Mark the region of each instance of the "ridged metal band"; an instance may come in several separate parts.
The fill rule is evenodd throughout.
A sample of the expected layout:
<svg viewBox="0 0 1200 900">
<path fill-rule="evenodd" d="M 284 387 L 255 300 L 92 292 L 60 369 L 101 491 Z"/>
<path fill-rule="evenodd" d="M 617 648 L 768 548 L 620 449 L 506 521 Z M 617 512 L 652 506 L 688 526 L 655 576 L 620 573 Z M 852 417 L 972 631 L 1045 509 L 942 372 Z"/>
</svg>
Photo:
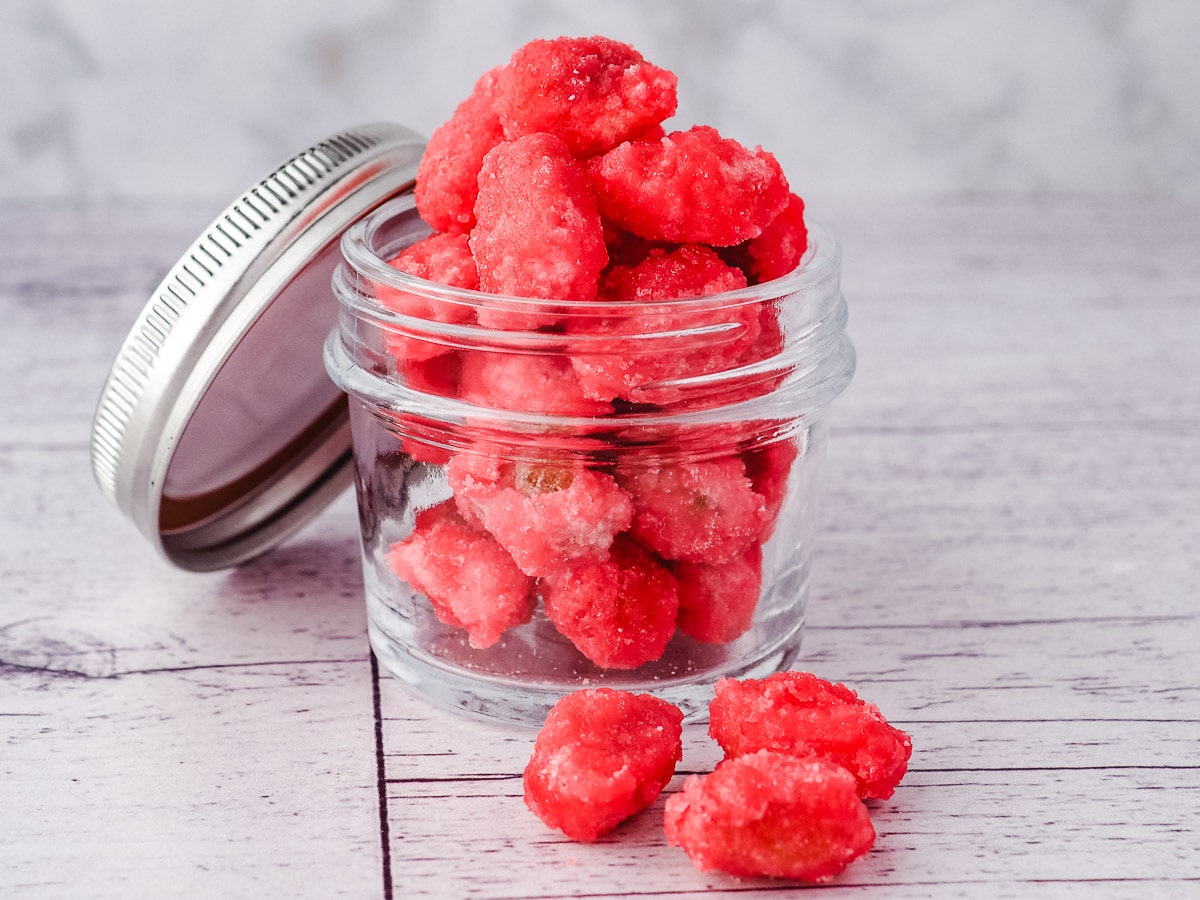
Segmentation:
<svg viewBox="0 0 1200 900">
<path fill-rule="evenodd" d="M 197 398 L 174 394 L 201 353 L 198 347 L 212 336 L 234 300 L 251 289 L 248 285 L 265 272 L 290 240 L 314 228 L 313 223 L 335 208 L 338 221 L 362 213 L 411 182 L 422 140 L 408 129 L 387 122 L 354 127 L 318 142 L 282 164 L 240 196 L 215 219 L 169 271 L 138 316 L 117 355 L 99 399 L 91 433 L 91 465 L 101 491 L 158 543 L 153 512 L 162 489 L 161 478 L 147 454 L 169 455 L 177 436 L 178 422 L 162 432 L 164 422 L 159 405 L 186 404 Z M 337 234 L 319 236 L 336 242 Z"/>
<path fill-rule="evenodd" d="M 315 187 L 357 161 L 365 153 L 396 136 L 396 128 L 388 126 L 366 126 L 337 134 L 310 147 L 277 168 L 226 209 L 193 244 L 158 287 L 119 352 L 99 401 L 92 429 L 91 456 L 93 474 L 103 493 L 118 506 L 117 477 L 129 420 L 150 379 L 166 340 L 189 306 L 223 268 L 251 256 L 249 248 L 266 242 L 277 229 L 274 225 Z"/>
</svg>

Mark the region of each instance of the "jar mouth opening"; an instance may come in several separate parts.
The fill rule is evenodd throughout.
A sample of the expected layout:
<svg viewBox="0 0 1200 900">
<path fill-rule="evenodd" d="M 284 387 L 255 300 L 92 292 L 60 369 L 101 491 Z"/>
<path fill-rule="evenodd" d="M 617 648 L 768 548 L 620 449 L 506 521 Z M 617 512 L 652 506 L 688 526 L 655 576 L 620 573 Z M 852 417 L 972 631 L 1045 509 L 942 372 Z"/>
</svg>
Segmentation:
<svg viewBox="0 0 1200 900">
<path fill-rule="evenodd" d="M 599 421 L 664 421 L 710 423 L 750 417 L 790 418 L 820 409 L 842 391 L 854 370 L 853 348 L 845 334 L 847 310 L 840 288 L 840 247 L 827 227 L 809 222 L 809 246 L 795 270 L 779 278 L 736 290 L 674 300 L 590 301 L 512 297 L 438 284 L 395 268 L 387 261 L 431 233 L 409 193 L 393 199 L 353 225 L 342 238 L 343 261 L 333 276 L 333 291 L 341 307 L 340 325 L 326 343 L 326 367 L 336 384 L 361 400 L 435 421 L 486 421 L 521 430 L 591 428 Z"/>
<path fill-rule="evenodd" d="M 528 316 L 569 314 L 582 317 L 619 317 L 645 308 L 645 300 L 574 300 L 521 297 L 450 286 L 412 275 L 388 264 L 405 247 L 432 232 L 416 214 L 415 196 L 410 192 L 396 197 L 353 224 L 342 236 L 342 255 L 356 273 L 383 287 L 423 295 L 444 303 L 497 312 L 514 312 Z M 766 299 L 807 292 L 839 276 L 842 249 L 830 230 L 820 220 L 807 220 L 808 246 L 796 268 L 782 277 L 737 289 L 700 296 L 654 301 L 654 308 L 667 316 L 680 316 L 761 303 Z M 359 295 L 344 298 L 374 314 L 385 309 L 372 295 Z M 385 234 L 388 226 L 411 213 L 409 226 L 403 236 Z"/>
</svg>

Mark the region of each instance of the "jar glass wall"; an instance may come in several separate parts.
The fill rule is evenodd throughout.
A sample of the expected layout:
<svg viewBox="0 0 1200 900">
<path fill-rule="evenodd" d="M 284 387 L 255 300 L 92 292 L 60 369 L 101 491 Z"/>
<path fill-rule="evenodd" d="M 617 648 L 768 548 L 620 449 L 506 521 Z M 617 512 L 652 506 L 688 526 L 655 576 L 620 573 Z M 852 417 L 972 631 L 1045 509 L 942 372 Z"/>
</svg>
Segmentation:
<svg viewBox="0 0 1200 900">
<path fill-rule="evenodd" d="M 600 685 L 658 694 L 693 716 L 702 715 L 717 677 L 762 675 L 791 664 L 799 650 L 809 586 L 821 461 L 828 434 L 830 404 L 852 377 L 854 361 L 839 284 L 840 252 L 828 230 L 812 224 L 809 250 L 794 273 L 761 285 L 704 297 L 648 303 L 511 299 L 434 284 L 391 268 L 386 261 L 428 233 L 409 197 L 397 198 L 354 225 L 343 239 L 344 262 L 333 277 L 341 321 L 326 343 L 326 365 L 333 379 L 349 393 L 371 645 L 383 665 L 433 701 L 479 714 L 535 724 L 567 690 Z"/>
</svg>

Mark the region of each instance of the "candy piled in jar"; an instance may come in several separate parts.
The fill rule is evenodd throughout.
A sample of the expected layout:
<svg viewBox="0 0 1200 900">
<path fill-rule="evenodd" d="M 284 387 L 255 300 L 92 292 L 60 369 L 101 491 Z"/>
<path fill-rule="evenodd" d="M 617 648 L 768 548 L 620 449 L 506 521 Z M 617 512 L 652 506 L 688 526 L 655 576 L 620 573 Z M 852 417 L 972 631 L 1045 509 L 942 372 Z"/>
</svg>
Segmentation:
<svg viewBox="0 0 1200 900">
<path fill-rule="evenodd" d="M 760 364 L 778 353 L 784 339 L 775 308 L 742 290 L 789 273 L 808 247 L 803 207 L 771 153 L 725 138 L 707 125 L 667 132 L 663 124 L 676 110 L 676 78 L 621 42 L 594 37 L 532 41 L 478 80 L 473 91 L 432 136 L 417 173 L 417 211 L 434 232 L 396 255 L 390 265 L 417 278 L 496 296 L 498 302 L 473 305 L 380 286 L 377 300 L 391 311 L 435 325 L 554 337 L 554 352 L 513 352 L 389 332 L 384 346 L 398 379 L 412 389 L 489 409 L 581 421 L 579 454 L 498 432 L 495 421 L 455 448 L 419 439 L 425 425 L 418 416 L 398 416 L 405 449 L 419 461 L 442 465 L 452 498 L 417 514 L 411 534 L 391 546 L 385 560 L 396 575 L 425 596 L 439 621 L 464 631 L 471 647 L 486 649 L 542 606 L 551 624 L 586 658 L 603 669 L 633 670 L 660 657 L 677 631 L 706 645 L 733 642 L 751 627 L 763 580 L 763 544 L 772 536 L 797 450 L 790 441 L 758 440 L 755 428 L 683 425 L 645 435 L 620 423 L 638 411 L 706 409 L 757 398 L 773 389 L 781 375 Z M 732 293 L 731 301 L 706 304 L 699 299 Z M 524 442 L 519 455 L 495 449 Z"/>
</svg>

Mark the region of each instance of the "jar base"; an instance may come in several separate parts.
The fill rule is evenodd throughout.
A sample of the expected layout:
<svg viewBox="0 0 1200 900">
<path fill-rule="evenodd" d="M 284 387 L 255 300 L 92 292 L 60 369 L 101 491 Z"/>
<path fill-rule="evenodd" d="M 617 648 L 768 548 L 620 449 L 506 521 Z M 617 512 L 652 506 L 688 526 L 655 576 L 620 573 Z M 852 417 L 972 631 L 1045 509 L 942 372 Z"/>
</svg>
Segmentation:
<svg viewBox="0 0 1200 900">
<path fill-rule="evenodd" d="M 729 654 L 728 660 L 676 677 L 609 671 L 594 680 L 572 676 L 557 680 L 512 679 L 447 663 L 413 648 L 412 643 L 398 640 L 383 623 L 397 613 L 368 593 L 368 633 L 371 646 L 382 668 L 408 685 L 425 700 L 442 707 L 489 720 L 527 726 L 540 726 L 555 703 L 567 693 L 589 687 L 604 687 L 655 695 L 679 707 L 688 722 L 706 722 L 716 681 L 723 677 L 746 678 L 762 677 L 791 666 L 799 655 L 803 633 L 804 619 L 800 617 L 771 643 L 758 646 L 753 655 Z"/>
</svg>

